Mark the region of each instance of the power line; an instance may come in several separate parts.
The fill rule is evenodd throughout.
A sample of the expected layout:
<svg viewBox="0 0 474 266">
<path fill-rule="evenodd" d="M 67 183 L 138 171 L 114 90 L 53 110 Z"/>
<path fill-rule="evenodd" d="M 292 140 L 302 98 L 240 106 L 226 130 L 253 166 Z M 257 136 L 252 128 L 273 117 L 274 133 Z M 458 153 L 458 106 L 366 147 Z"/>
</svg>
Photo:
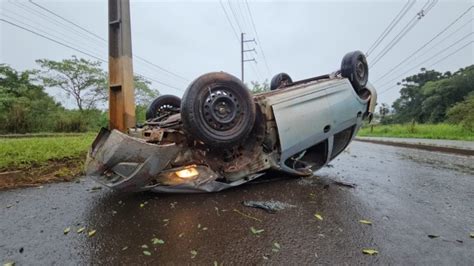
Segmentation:
<svg viewBox="0 0 474 266">
<path fill-rule="evenodd" d="M 4 13 L 3 16 L 9 19 L 14 22 L 28 26 L 31 29 L 33 29 L 44 34 L 48 34 L 53 37 L 72 46 L 78 46 L 77 43 L 81 43 L 81 41 L 77 39 L 70 40 L 68 39 L 64 39 L 62 36 L 65 34 L 53 28 L 37 23 L 33 24 L 39 26 L 39 28 L 32 25 L 24 22 L 13 17 L 8 14 Z M 13 15 L 22 18 L 27 21 L 31 21 L 30 18 L 26 17 L 11 10 L 4 8 L 4 11 L 7 11 Z M 59 35 L 55 35 L 51 33 L 46 32 L 44 29 L 46 29 L 57 34 Z M 91 51 L 91 53 L 97 56 L 101 56 L 96 52 L 92 53 Z M 95 48 L 91 49 L 95 51 Z M 88 46 L 89 48 L 93 46 Z"/>
<path fill-rule="evenodd" d="M 220 6 L 221 4 L 222 10 L 223 10 L 228 22 L 232 29 L 235 37 L 238 42 L 240 42 L 240 40 L 233 24 L 230 19 L 228 14 L 222 2 L 222 0 L 219 0 Z"/>
<path fill-rule="evenodd" d="M 31 0 L 29 0 L 30 3 L 51 14 L 73 25 L 90 34 L 97 38 L 107 42 L 107 40 L 100 36 L 77 24 L 70 20 L 54 12 L 49 9 L 44 7 L 41 5 L 36 3 Z"/>
<path fill-rule="evenodd" d="M 367 51 L 366 54 L 367 57 L 372 53 L 385 38 L 401 20 L 407 13 L 415 3 L 417 1 L 412 1 L 410 0 L 406 2 L 406 3 L 399 12 L 392 20 L 388 26 L 385 29 L 379 36 L 376 40 L 370 47 Z"/>
<path fill-rule="evenodd" d="M 72 46 L 66 43 L 57 40 L 50 37 L 27 28 L 7 20 L 0 18 L 0 21 L 7 23 L 13 26 L 26 31 L 43 38 L 53 42 L 62 46 L 66 47 L 75 51 L 93 58 L 99 61 L 104 63 L 108 63 L 109 62 L 88 52 L 78 48 Z M 182 91 L 184 90 L 182 89 L 163 82 L 157 80 L 144 75 L 137 72 L 137 74 L 138 74 L 148 79 L 165 86 Z"/>
<path fill-rule="evenodd" d="M 391 69 L 375 81 L 374 83 L 382 79 L 391 73 L 397 68 L 409 60 L 413 58 L 413 56 L 423 49 L 433 41 L 440 36 L 445 32 L 457 22 L 471 10 L 474 6 L 472 6 L 466 10 L 446 27 L 441 31 L 438 33 L 431 39 L 416 50 Z M 460 28 L 454 32 L 455 33 L 467 24 L 467 23 Z M 453 33 L 452 34 L 449 35 L 450 37 Z M 432 48 L 436 46 L 436 45 L 432 47 Z M 472 21 L 472 20 L 473 19 L 469 20 Z"/>
<path fill-rule="evenodd" d="M 91 31 L 68 19 L 43 6 L 30 0 L 29 1 L 30 3 L 55 16 L 82 30 L 87 33 L 102 41 L 103 42 L 107 43 L 107 40 Z M 158 69 L 169 74 L 186 81 L 190 80 L 186 78 L 163 67 L 151 62 L 148 60 L 142 57 L 135 53 L 134 57 L 147 64 L 153 66 Z"/>
<path fill-rule="evenodd" d="M 450 54 L 437 61 L 429 66 L 430 68 L 435 65 L 443 61 L 452 56 L 463 49 L 469 45 L 474 43 L 472 40 L 471 42 L 470 42 L 459 48 Z M 400 85 L 398 84 L 393 85 L 395 86 L 389 87 L 389 88 L 385 90 L 380 92 L 379 95 L 380 95 Z"/>
<path fill-rule="evenodd" d="M 70 28 L 65 25 L 65 24 L 54 18 L 46 15 L 39 11 L 34 9 L 22 2 L 18 2 L 10 0 L 8 0 L 8 2 L 13 4 L 20 8 L 21 9 L 31 14 L 38 16 L 38 17 L 50 22 L 55 25 L 64 30 L 65 28 L 67 32 L 72 31 L 74 32 L 83 38 L 89 39 L 90 40 L 95 41 L 95 39 L 93 39 L 88 35 L 84 34 L 83 32 L 79 31 L 74 28 Z M 97 44 L 99 45 L 97 46 L 102 48 L 102 44 Z M 98 42 L 94 42 L 95 45 Z"/>
<path fill-rule="evenodd" d="M 256 38 L 258 42 L 258 46 L 262 54 L 262 57 L 266 67 L 268 74 L 271 75 L 270 67 L 269 66 L 264 52 L 262 47 L 262 43 L 260 40 L 259 35 L 256 29 L 256 28 L 250 8 L 247 0 L 245 0 L 245 1 L 250 18 L 251 24 L 255 33 Z"/>
<path fill-rule="evenodd" d="M 429 58 L 425 60 L 419 64 L 409 69 L 395 78 L 391 80 L 380 87 L 383 87 L 398 79 L 413 70 L 421 66 L 427 62 L 437 57 L 439 54 L 443 53 L 460 42 L 461 41 L 473 34 L 473 32 L 471 32 L 444 49 L 442 49 Z M 465 47 L 474 42 L 472 41 L 466 44 L 452 53 L 444 57 L 440 60 L 433 64 L 431 66 L 438 63 L 447 58 L 451 56 Z M 381 92 L 382 93 L 388 90 L 388 89 Z"/>
<path fill-rule="evenodd" d="M 238 20 L 235 12 L 231 4 L 230 0 L 227 1 L 227 2 L 232 14 L 234 19 L 236 22 L 238 28 L 241 33 L 245 31 L 242 30 L 242 28 Z"/>
<path fill-rule="evenodd" d="M 17 24 L 9 21 L 2 18 L 0 18 L 0 21 L 2 21 L 16 27 L 24 30 L 41 37 L 49 40 L 58 44 L 66 47 L 88 56 L 96 59 L 102 62 L 106 63 L 108 62 L 104 60 L 87 52 L 81 50 L 64 43 L 44 35 L 40 33 L 36 32 L 24 27 Z"/>
<path fill-rule="evenodd" d="M 432 1 L 431 4 L 429 0 L 428 0 L 424 6 L 422 8 L 405 26 L 383 49 L 376 57 L 372 63 L 371 62 L 371 67 L 373 67 L 403 38 L 429 11 L 437 2 L 437 0 Z"/>
</svg>

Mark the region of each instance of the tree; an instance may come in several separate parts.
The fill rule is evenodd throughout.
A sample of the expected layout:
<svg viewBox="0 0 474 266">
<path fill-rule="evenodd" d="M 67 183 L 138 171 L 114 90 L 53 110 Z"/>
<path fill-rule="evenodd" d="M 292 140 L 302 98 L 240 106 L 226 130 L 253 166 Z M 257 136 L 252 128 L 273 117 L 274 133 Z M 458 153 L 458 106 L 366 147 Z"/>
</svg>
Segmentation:
<svg viewBox="0 0 474 266">
<path fill-rule="evenodd" d="M 71 97 L 75 100 L 77 107 L 80 111 L 93 109 L 96 108 L 98 103 L 105 100 L 104 95 L 107 85 L 107 80 L 105 72 L 101 68 L 101 63 L 98 61 L 94 62 L 74 56 L 70 59 L 65 59 L 61 61 L 56 61 L 45 59 L 36 60 L 42 69 L 38 76 L 42 80 L 45 87 L 58 88 L 66 92 L 67 96 Z"/>
<path fill-rule="evenodd" d="M 251 81 L 252 88 L 250 89 L 253 94 L 261 93 L 262 92 L 269 91 L 270 89 L 270 87 L 267 80 L 266 80 L 262 83 L 257 82 L 259 81 Z"/>
<path fill-rule="evenodd" d="M 56 103 L 52 97 L 47 94 L 42 86 L 32 84 L 31 76 L 35 72 L 29 71 L 19 72 L 6 65 L 0 64 L 0 131 L 8 133 L 20 133 L 44 131 L 50 131 L 54 128 L 55 118 L 58 113 L 63 109 L 60 104 Z"/>
<path fill-rule="evenodd" d="M 460 124 L 465 128 L 473 132 L 474 132 L 474 93 L 471 93 L 465 100 L 456 104 L 447 111 L 448 122 Z"/>
<path fill-rule="evenodd" d="M 448 109 L 458 102 L 463 100 L 468 94 L 474 90 L 474 64 L 465 68 L 460 69 L 454 73 L 448 72 L 442 73 L 432 70 L 421 69 L 421 73 L 405 78 L 402 82 L 403 86 L 400 92 L 400 97 L 394 102 L 392 106 L 395 112 L 394 119 L 395 122 L 402 123 L 413 121 L 420 123 L 430 122 L 431 123 L 438 123 L 446 120 L 446 113 Z"/>
</svg>

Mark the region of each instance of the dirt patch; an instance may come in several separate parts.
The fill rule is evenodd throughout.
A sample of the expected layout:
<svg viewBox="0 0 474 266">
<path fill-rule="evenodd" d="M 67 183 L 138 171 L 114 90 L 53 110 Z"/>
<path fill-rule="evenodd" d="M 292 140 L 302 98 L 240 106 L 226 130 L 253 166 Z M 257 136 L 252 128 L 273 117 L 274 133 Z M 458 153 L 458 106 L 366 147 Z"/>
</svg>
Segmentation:
<svg viewBox="0 0 474 266">
<path fill-rule="evenodd" d="M 43 165 L 26 167 L 27 168 L 13 169 L 0 169 L 0 190 L 13 188 L 37 186 L 41 184 L 56 182 L 70 181 L 83 174 L 84 162 L 84 158 L 77 158 L 75 159 L 71 159 L 53 160 Z"/>
</svg>

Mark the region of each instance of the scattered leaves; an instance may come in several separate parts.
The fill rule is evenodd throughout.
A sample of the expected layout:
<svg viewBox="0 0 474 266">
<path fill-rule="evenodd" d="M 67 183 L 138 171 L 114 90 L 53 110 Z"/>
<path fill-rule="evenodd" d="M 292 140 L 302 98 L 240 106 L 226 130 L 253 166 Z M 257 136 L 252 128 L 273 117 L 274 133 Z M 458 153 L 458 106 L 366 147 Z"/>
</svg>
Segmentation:
<svg viewBox="0 0 474 266">
<path fill-rule="evenodd" d="M 193 259 L 197 256 L 198 252 L 196 250 L 192 250 L 190 251 L 191 255 L 191 259 Z"/>
<path fill-rule="evenodd" d="M 372 222 L 371 221 L 362 219 L 363 220 L 359 220 L 359 224 L 360 223 L 368 225 L 372 225 Z"/>
<path fill-rule="evenodd" d="M 441 236 L 437 235 L 429 234 L 428 237 L 432 239 L 440 237 Z"/>
<path fill-rule="evenodd" d="M 156 238 L 153 238 L 151 241 L 153 245 L 162 244 L 166 243 L 164 241 L 164 240 Z"/>
<path fill-rule="evenodd" d="M 281 247 L 279 243 L 278 242 L 274 242 L 272 248 L 272 252 L 275 252 L 276 253 L 280 251 Z"/>
<path fill-rule="evenodd" d="M 91 237 L 95 235 L 96 231 L 97 230 L 92 230 L 88 232 L 88 236 Z"/>
<path fill-rule="evenodd" d="M 265 231 L 263 230 L 265 229 L 255 229 L 254 227 L 250 227 L 250 232 L 251 230 L 252 234 L 257 235 Z"/>
<path fill-rule="evenodd" d="M 148 245 L 145 244 L 141 246 L 141 248 L 146 249 L 148 249 Z"/>
<path fill-rule="evenodd" d="M 78 233 L 80 234 L 81 233 L 85 230 L 85 227 L 82 227 L 78 229 L 77 232 Z"/>
<path fill-rule="evenodd" d="M 68 227 L 66 228 L 65 228 L 63 232 L 65 235 L 69 233 L 71 229 L 72 228 Z"/>
<path fill-rule="evenodd" d="M 151 256 L 151 252 L 147 250 L 145 250 L 144 249 L 143 254 L 147 256 Z"/>
<path fill-rule="evenodd" d="M 273 245 L 275 248 L 280 249 L 281 249 L 281 247 L 279 243 L 278 242 L 274 242 Z"/>
<path fill-rule="evenodd" d="M 321 221 L 323 220 L 323 218 L 321 214 L 317 213 L 314 214 L 315 218 L 316 218 Z"/>
<path fill-rule="evenodd" d="M 378 254 L 378 251 L 374 249 L 364 249 L 361 251 L 365 254 L 371 255 L 375 255 Z"/>
</svg>

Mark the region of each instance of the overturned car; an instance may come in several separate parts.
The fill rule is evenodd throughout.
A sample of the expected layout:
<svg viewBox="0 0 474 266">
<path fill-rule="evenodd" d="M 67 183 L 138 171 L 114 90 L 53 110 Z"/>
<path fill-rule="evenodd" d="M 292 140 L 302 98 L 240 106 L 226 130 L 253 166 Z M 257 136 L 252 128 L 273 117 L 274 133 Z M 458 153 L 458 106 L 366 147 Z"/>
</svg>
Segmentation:
<svg viewBox="0 0 474 266">
<path fill-rule="evenodd" d="M 341 69 L 333 73 L 294 82 L 286 73 L 277 74 L 271 81 L 271 91 L 252 95 L 243 83 L 232 75 L 222 72 L 209 73 L 201 76 L 192 82 L 181 99 L 171 95 L 163 95 L 154 100 L 147 112 L 147 120 L 144 125 L 129 129 L 126 134 L 119 131 L 102 129 L 93 143 L 86 162 L 86 174 L 101 183 L 113 189 L 125 191 L 137 191 L 150 190 L 160 192 L 212 192 L 239 185 L 259 177 L 267 170 L 273 169 L 297 176 L 307 176 L 326 165 L 345 149 L 356 134 L 364 118 L 371 119 L 376 103 L 376 91 L 368 82 L 368 67 L 364 54 L 358 51 L 347 54 L 342 61 Z"/>
</svg>

